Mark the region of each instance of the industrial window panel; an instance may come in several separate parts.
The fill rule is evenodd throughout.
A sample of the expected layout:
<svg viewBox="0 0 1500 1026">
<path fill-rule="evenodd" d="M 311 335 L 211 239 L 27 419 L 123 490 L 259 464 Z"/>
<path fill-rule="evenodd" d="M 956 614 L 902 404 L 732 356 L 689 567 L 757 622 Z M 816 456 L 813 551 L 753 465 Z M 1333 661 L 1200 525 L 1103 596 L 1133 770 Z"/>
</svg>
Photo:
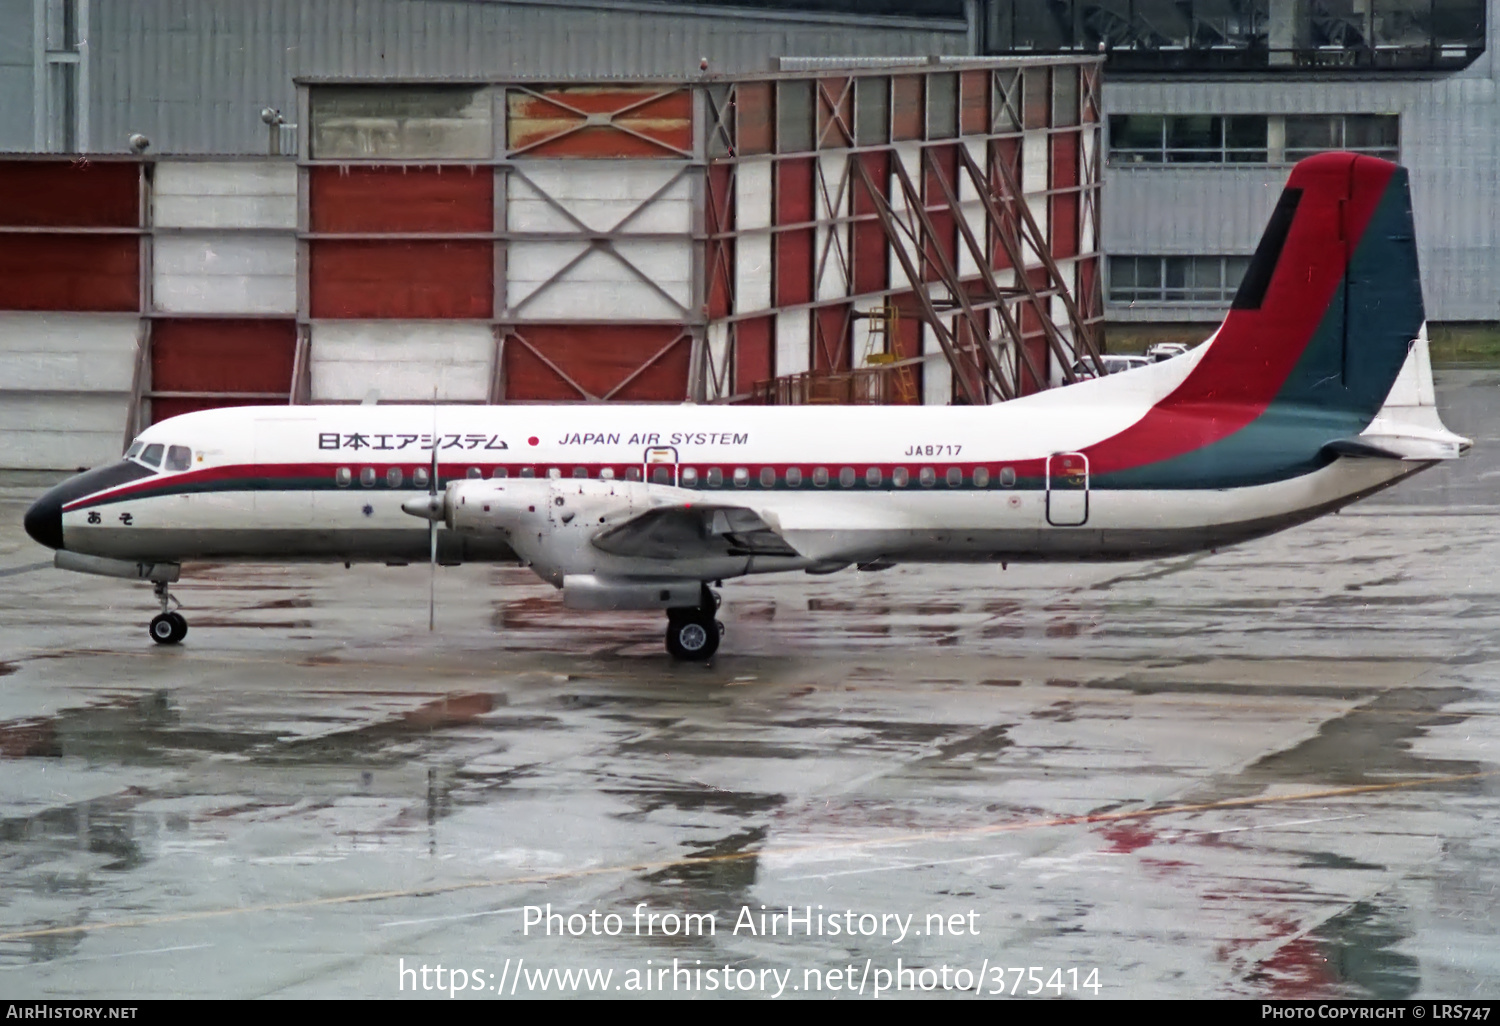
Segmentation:
<svg viewBox="0 0 1500 1026">
<path fill-rule="evenodd" d="M 317 158 L 377 159 L 384 158 L 487 158 L 491 153 L 491 104 L 489 91 L 471 86 L 316 86 L 310 91 L 312 155 Z"/>
<path fill-rule="evenodd" d="M 1318 152 L 1329 150 L 1344 150 L 1371 155 L 1394 161 L 1399 157 L 1399 115 L 1346 114 L 1342 115 L 1299 115 L 1286 117 L 1286 141 L 1285 160 L 1294 162 Z"/>
<path fill-rule="evenodd" d="M 1132 114 L 1111 116 L 1109 158 L 1112 163 L 1139 164 L 1222 163 L 1265 163 L 1268 158 L 1269 117 L 1262 115 L 1173 115 Z"/>
<path fill-rule="evenodd" d="M 1116 302 L 1226 304 L 1232 301 L 1251 259 L 1246 256 L 1115 256 L 1110 259 L 1110 300 Z"/>
</svg>

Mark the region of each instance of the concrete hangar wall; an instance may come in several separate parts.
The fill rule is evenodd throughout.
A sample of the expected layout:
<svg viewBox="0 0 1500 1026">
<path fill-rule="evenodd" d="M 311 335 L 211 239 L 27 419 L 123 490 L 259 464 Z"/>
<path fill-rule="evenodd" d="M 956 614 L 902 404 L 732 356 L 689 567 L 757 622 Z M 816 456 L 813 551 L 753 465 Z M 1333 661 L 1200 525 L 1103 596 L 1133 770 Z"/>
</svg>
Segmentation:
<svg viewBox="0 0 1500 1026">
<path fill-rule="evenodd" d="M 218 121 L 194 111 L 158 114 L 148 156 L 46 157 L 35 153 L 0 163 L 0 349 L 9 372 L 0 387 L 0 437 L 8 466 L 71 467 L 108 460 L 136 427 L 189 409 L 238 403 L 432 399 L 453 402 L 754 399 L 757 384 L 843 376 L 882 359 L 879 401 L 983 401 L 1037 388 L 1070 371 L 1073 339 L 1097 325 L 1097 61 L 1086 59 L 894 62 L 883 68 L 803 58 L 800 73 L 650 77 L 666 46 L 613 80 L 589 70 L 609 33 L 553 32 L 572 43 L 533 79 L 478 82 L 422 73 L 467 44 L 473 21 L 511 7 L 536 15 L 620 19 L 627 54 L 654 4 L 118 4 L 73 0 L 71 24 L 45 26 L 77 88 L 47 108 L 45 148 L 87 142 L 107 120 L 80 99 L 106 94 L 99 77 L 115 74 L 128 109 L 151 110 L 150 89 L 179 96 L 177 81 L 132 66 L 187 65 Z M 869 27 L 739 16 L 717 18 L 720 32 L 679 36 L 687 47 L 744 29 L 748 38 L 706 53 L 764 68 L 776 47 L 839 52 L 962 45 L 961 23 L 915 39 L 908 23 Z M 269 136 L 239 59 L 298 50 L 292 24 L 330 41 L 332 78 L 306 77 L 281 106 L 290 124 Z M 240 91 L 232 115 L 256 120 L 249 134 L 220 136 L 240 154 L 202 154 L 232 112 L 212 99 Z M 400 50 L 400 79 L 386 65 L 404 35 L 392 23 L 440 38 Z M 760 399 L 816 402 L 817 383 L 805 381 Z M 1013 329 L 1010 345 L 989 346 L 991 318 Z M 247 156 L 282 144 L 297 157 Z M 181 154 L 158 152 L 179 130 Z"/>
</svg>

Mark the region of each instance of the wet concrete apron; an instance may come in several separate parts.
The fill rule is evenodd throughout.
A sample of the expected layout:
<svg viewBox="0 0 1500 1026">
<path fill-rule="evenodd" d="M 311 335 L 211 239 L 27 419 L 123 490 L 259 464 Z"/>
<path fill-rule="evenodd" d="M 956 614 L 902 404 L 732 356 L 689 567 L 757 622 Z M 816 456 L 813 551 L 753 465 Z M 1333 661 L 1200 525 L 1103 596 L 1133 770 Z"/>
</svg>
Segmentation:
<svg viewBox="0 0 1500 1026">
<path fill-rule="evenodd" d="M 1452 427 L 1480 436 L 1474 460 L 1421 477 L 1376 502 L 1262 542 L 1208 556 L 1103 567 L 920 568 L 732 583 L 725 590 L 726 644 L 710 667 L 671 665 L 656 616 L 570 613 L 525 571 L 477 566 L 439 570 L 437 633 L 427 633 L 423 568 L 190 567 L 178 592 L 193 630 L 180 650 L 158 649 L 146 638 L 150 590 L 33 567 L 44 557 L 19 531 L 26 486 L 0 491 L 0 569 L 0 639 L 0 992 L 8 996 L 397 996 L 400 960 L 499 971 L 507 961 L 617 969 L 678 963 L 803 970 L 845 965 L 1098 967 L 1101 996 L 1496 996 L 1500 825 L 1500 547 L 1485 424 L 1499 423 L 1493 382 L 1473 374 L 1446 382 Z M 728 927 L 759 907 L 915 916 L 975 913 L 973 930 L 906 936 L 764 936 Z M 523 936 L 524 905 L 568 913 L 716 913 L 715 936 Z"/>
</svg>

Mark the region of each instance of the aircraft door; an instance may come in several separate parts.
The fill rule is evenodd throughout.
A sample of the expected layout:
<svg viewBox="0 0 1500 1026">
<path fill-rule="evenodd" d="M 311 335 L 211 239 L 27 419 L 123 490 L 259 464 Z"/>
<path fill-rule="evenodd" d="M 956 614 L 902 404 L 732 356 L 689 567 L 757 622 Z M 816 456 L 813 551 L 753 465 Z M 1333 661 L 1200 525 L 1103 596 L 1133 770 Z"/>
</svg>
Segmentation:
<svg viewBox="0 0 1500 1026">
<path fill-rule="evenodd" d="M 676 448 L 663 446 L 649 448 L 645 451 L 643 474 L 644 478 L 648 483 L 674 486 L 678 485 L 678 454 Z"/>
<path fill-rule="evenodd" d="M 1087 521 L 1089 510 L 1089 470 L 1087 457 L 1080 453 L 1060 453 L 1049 456 L 1047 463 L 1047 522 L 1054 526 L 1081 526 Z"/>
</svg>

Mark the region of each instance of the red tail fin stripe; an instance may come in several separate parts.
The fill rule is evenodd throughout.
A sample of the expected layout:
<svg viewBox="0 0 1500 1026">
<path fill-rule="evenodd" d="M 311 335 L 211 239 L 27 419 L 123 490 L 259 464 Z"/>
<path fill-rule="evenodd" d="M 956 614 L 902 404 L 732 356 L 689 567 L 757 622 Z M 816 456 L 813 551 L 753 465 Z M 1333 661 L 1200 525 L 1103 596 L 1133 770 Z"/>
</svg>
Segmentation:
<svg viewBox="0 0 1500 1026">
<path fill-rule="evenodd" d="M 1379 158 L 1327 152 L 1297 163 L 1286 185 L 1304 191 L 1275 273 L 1260 308 L 1231 310 L 1206 353 L 1182 384 L 1130 428 L 1086 450 L 1095 474 L 1122 470 L 1174 457 L 1228 437 L 1262 415 L 1280 390 L 1321 323 L 1346 272 L 1349 259 L 1391 181 L 1397 166 Z"/>
</svg>

